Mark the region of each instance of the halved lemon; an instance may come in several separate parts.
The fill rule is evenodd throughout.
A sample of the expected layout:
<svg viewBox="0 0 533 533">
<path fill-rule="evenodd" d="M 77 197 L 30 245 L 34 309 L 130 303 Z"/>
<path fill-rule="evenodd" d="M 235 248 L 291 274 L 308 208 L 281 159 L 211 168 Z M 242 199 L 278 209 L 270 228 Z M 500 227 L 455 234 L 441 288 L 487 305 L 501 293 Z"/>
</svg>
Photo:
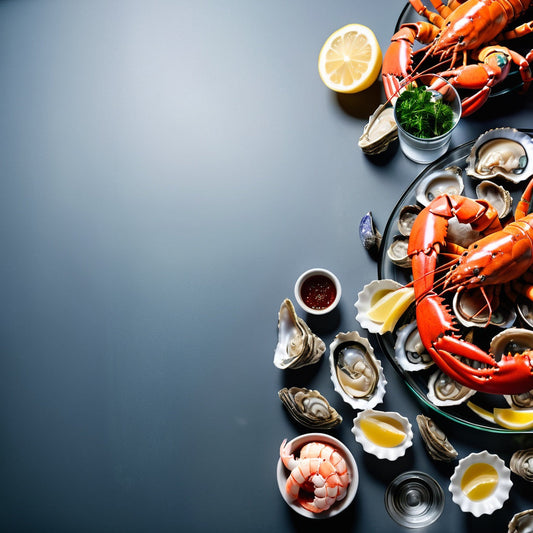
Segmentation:
<svg viewBox="0 0 533 533">
<path fill-rule="evenodd" d="M 521 430 L 533 429 L 533 410 L 526 410 L 507 408 L 494 408 L 494 420 L 500 425 L 508 429 Z"/>
<path fill-rule="evenodd" d="M 405 432 L 394 424 L 396 421 L 392 419 L 385 419 L 374 417 L 366 417 L 361 419 L 360 423 L 361 429 L 367 438 L 374 443 L 383 447 L 395 447 L 402 443 L 406 436 Z"/>
<path fill-rule="evenodd" d="M 318 67 L 320 77 L 327 87 L 337 92 L 344 93 L 353 93 L 361 91 L 369 87 L 378 77 L 382 63 L 382 53 L 378 42 L 372 30 L 364 25 L 354 23 L 346 25 L 332 33 L 325 42 L 319 54 Z"/>
</svg>

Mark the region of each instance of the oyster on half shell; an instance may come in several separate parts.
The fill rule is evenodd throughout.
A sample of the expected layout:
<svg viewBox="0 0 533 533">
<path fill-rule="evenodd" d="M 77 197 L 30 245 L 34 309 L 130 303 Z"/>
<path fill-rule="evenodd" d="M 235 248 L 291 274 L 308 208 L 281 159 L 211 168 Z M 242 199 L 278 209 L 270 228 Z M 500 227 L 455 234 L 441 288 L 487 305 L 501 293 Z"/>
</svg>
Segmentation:
<svg viewBox="0 0 533 533">
<path fill-rule="evenodd" d="M 508 127 L 492 129 L 479 136 L 466 160 L 467 166 L 466 171 L 468 175 L 480 179 L 489 179 L 495 177 L 501 177 L 514 183 L 518 183 L 529 178 L 533 164 L 533 141 L 530 136 L 513 128 Z"/>
<path fill-rule="evenodd" d="M 470 397 L 476 393 L 476 391 L 456 382 L 455 380 L 440 370 L 431 375 L 428 382 L 428 392 L 427 397 L 435 406 L 447 406 L 458 405 L 464 402 Z"/>
<path fill-rule="evenodd" d="M 401 235 L 396 235 L 394 238 L 387 251 L 387 255 L 391 262 L 396 265 L 402 268 L 411 268 L 411 259 L 408 254 L 408 250 L 409 238 L 405 236 Z"/>
<path fill-rule="evenodd" d="M 280 399 L 293 419 L 297 422 L 306 427 L 313 429 L 330 429 L 335 427 L 342 422 L 342 418 L 336 410 L 332 407 L 324 396 L 318 391 L 305 388 L 295 387 L 281 389 L 278 393 Z"/>
<path fill-rule="evenodd" d="M 427 451 L 432 458 L 439 461 L 449 462 L 454 460 L 458 455 L 458 453 L 450 443 L 447 437 L 431 418 L 421 414 L 416 416 L 416 420 Z"/>
<path fill-rule="evenodd" d="M 511 210 L 513 200 L 509 191 L 503 187 L 489 180 L 482 180 L 475 188 L 478 199 L 486 200 L 495 208 L 498 213 L 499 218 L 503 218 L 507 216 Z"/>
<path fill-rule="evenodd" d="M 385 391 L 386 380 L 379 360 L 375 357 L 373 349 L 368 340 L 362 337 L 355 331 L 344 333 L 338 333 L 330 346 L 330 372 L 335 391 L 339 393 L 345 402 L 349 403 L 354 409 L 363 409 L 373 407 L 382 401 Z"/>
<path fill-rule="evenodd" d="M 425 207 L 433 200 L 440 195 L 445 193 L 458 195 L 462 193 L 464 186 L 462 175 L 462 168 L 455 166 L 451 166 L 444 169 L 432 172 L 423 178 L 418 185 L 415 192 L 417 201 Z"/>
<path fill-rule="evenodd" d="M 274 362 L 275 366 L 281 369 L 285 369 L 290 368 L 295 369 L 318 362 L 326 349 L 324 342 L 316 335 L 312 332 L 304 320 L 297 316 L 295 309 L 290 299 L 285 299 L 282 303 L 278 315 L 278 341 L 274 355 Z"/>
<path fill-rule="evenodd" d="M 406 371 L 415 371 L 424 370 L 435 363 L 423 344 L 419 333 L 416 320 L 414 320 L 398 329 L 395 345 L 395 358 L 399 365 Z"/>
<path fill-rule="evenodd" d="M 533 482 L 533 448 L 531 448 L 515 451 L 510 460 L 509 466 L 512 472 L 518 475 L 527 481 Z"/>
<path fill-rule="evenodd" d="M 368 155 L 376 155 L 386 150 L 391 142 L 393 142 L 398 136 L 397 124 L 394 118 L 394 114 L 393 107 L 382 103 L 370 117 L 369 121 L 365 126 L 362 134 L 358 142 L 359 147 Z"/>
</svg>

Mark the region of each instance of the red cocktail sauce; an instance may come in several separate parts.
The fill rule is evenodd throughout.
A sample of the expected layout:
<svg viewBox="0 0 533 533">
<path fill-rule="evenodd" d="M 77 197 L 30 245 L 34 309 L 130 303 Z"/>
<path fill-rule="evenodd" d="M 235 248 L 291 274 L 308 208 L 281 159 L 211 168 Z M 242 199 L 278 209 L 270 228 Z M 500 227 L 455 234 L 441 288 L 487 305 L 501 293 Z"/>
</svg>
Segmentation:
<svg viewBox="0 0 533 533">
<path fill-rule="evenodd" d="M 303 301 L 308 307 L 317 310 L 327 309 L 334 301 L 337 293 L 336 288 L 332 280 L 323 275 L 318 274 L 308 277 L 302 284 L 300 292 Z"/>
</svg>

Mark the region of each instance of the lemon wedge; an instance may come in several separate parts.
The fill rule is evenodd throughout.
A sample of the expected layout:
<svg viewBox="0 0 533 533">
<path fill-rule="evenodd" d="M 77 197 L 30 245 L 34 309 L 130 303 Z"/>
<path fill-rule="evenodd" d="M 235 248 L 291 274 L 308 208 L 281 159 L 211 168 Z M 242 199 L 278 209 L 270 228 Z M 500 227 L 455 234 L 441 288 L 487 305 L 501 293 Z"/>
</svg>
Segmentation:
<svg viewBox="0 0 533 533">
<path fill-rule="evenodd" d="M 477 405 L 470 401 L 468 401 L 466 405 L 475 413 L 482 418 L 487 421 L 494 423 L 496 422 L 493 413 Z"/>
<path fill-rule="evenodd" d="M 327 87 L 337 92 L 344 93 L 353 93 L 362 91 L 370 86 L 377 78 L 381 69 L 382 61 L 382 53 L 378 41 L 370 28 L 360 24 L 349 24 L 332 33 L 325 42 L 319 54 L 318 65 L 319 75 Z"/>
<path fill-rule="evenodd" d="M 479 476 L 463 487 L 463 491 L 468 498 L 473 501 L 477 501 L 487 498 L 494 490 L 498 481 L 498 475 L 497 474 L 488 474 Z"/>
<path fill-rule="evenodd" d="M 395 447 L 402 443 L 406 436 L 406 433 L 402 430 L 394 425 L 395 420 L 372 417 L 361 418 L 360 424 L 361 429 L 368 439 L 379 446 L 386 447 Z"/>
<path fill-rule="evenodd" d="M 527 430 L 533 428 L 533 410 L 526 410 L 507 408 L 494 408 L 494 419 L 496 423 L 508 429 L 519 430 Z"/>
<path fill-rule="evenodd" d="M 367 315 L 369 319 L 375 322 L 384 324 L 379 333 L 384 333 L 393 330 L 396 323 L 415 299 L 414 289 L 410 287 L 406 287 L 387 293 L 384 297 L 379 300 L 368 310 Z"/>
</svg>

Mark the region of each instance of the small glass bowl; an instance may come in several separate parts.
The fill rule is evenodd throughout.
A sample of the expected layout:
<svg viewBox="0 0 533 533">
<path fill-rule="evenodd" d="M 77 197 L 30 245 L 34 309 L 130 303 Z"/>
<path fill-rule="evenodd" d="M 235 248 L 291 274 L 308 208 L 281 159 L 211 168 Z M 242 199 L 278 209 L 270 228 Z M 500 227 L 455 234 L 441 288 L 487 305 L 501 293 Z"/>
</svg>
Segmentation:
<svg viewBox="0 0 533 533">
<path fill-rule="evenodd" d="M 295 501 L 291 500 L 287 494 L 286 489 L 286 482 L 291 472 L 284 465 L 280 457 L 277 464 L 277 480 L 280 493 L 287 504 L 297 513 L 307 518 L 320 519 L 324 519 L 334 517 L 346 509 L 353 501 L 358 488 L 359 478 L 357 465 L 352 454 L 346 446 L 339 440 L 327 434 L 321 433 L 308 433 L 290 440 L 287 444 L 291 453 L 296 452 L 309 442 L 319 442 L 327 444 L 333 447 L 342 455 L 346 462 L 351 478 L 346 495 L 343 499 L 335 503 L 327 510 L 320 513 L 314 513 L 305 509 Z"/>
<path fill-rule="evenodd" d="M 504 461 L 495 454 L 491 454 L 486 451 L 477 453 L 473 453 L 462 459 L 458 463 L 450 480 L 449 490 L 451 491 L 453 501 L 459 506 L 463 512 L 469 512 L 478 517 L 484 514 L 492 514 L 495 510 L 500 509 L 508 498 L 512 485 L 511 476 L 511 472 L 505 465 Z M 498 478 L 497 484 L 490 494 L 483 499 L 473 500 L 466 495 L 461 486 L 461 482 L 465 473 L 470 466 L 480 463 L 484 463 L 491 466 L 497 472 Z"/>
<path fill-rule="evenodd" d="M 317 315 L 323 315 L 329 313 L 336 307 L 340 300 L 341 296 L 341 285 L 339 280 L 331 271 L 321 268 L 314 268 L 304 272 L 296 281 L 294 289 L 294 294 L 297 302 L 304 311 L 310 314 Z M 304 284 L 314 276 L 323 276 L 332 284 L 335 290 L 335 296 L 332 302 L 326 307 L 322 309 L 313 308 L 306 304 L 302 296 L 302 288 Z"/>
</svg>

